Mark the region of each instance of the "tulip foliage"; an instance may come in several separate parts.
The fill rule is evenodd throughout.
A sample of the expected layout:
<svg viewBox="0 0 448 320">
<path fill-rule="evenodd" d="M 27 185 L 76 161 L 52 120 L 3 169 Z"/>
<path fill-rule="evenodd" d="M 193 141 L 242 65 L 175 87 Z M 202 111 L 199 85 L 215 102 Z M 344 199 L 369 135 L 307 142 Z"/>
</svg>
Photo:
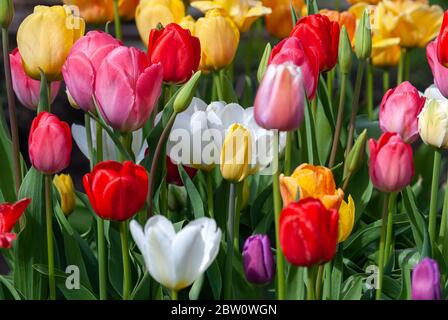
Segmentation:
<svg viewBox="0 0 448 320">
<path fill-rule="evenodd" d="M 182 1 L 178 0 L 104 1 L 67 1 L 51 7 L 39 5 L 13 30 L 14 2 L 0 2 L 0 24 L 3 30 L 4 83 L 8 114 L 0 112 L 0 271 L 0 299 L 75 300 L 257 299 L 376 300 L 438 300 L 448 298 L 448 193 L 446 172 L 448 141 L 448 11 L 425 0 L 349 0 L 349 8 L 318 8 L 316 1 Z M 137 47 L 130 46 L 129 29 L 143 42 Z M 9 47 L 8 32 L 17 31 L 16 46 Z M 25 112 L 33 118 L 24 138 L 24 117 Z M 64 110 L 71 105 L 78 117 L 71 119 Z M 204 14 L 189 16 L 188 4 Z M 126 23 L 127 33 L 121 33 L 122 23 Z M 72 279 L 73 269 L 79 277 Z"/>
</svg>

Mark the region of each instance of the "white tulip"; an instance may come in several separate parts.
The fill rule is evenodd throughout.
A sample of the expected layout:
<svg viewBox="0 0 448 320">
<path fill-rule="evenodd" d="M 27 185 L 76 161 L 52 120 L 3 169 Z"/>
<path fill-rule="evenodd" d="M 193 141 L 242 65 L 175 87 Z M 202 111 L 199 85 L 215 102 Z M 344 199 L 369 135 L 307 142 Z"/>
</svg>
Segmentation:
<svg viewBox="0 0 448 320">
<path fill-rule="evenodd" d="M 192 221 L 176 234 L 176 232 L 172 223 L 166 218 L 160 215 L 155 215 L 148 220 L 143 230 L 141 225 L 133 219 L 130 224 L 130 230 L 133 237 L 144 258 L 147 269 L 151 276 L 157 281 L 169 289 L 177 291 L 190 285 L 203 273 L 204 273 L 217 256 L 221 239 L 221 231 L 217 226 L 215 220 L 208 218 L 202 218 Z"/>
<path fill-rule="evenodd" d="M 443 101 L 447 100 L 442 94 L 435 84 L 430 85 L 425 91 L 423 95 L 427 98 L 429 99 L 433 99 L 441 101 Z"/>
<path fill-rule="evenodd" d="M 420 133 L 421 138 L 425 143 L 438 148 L 448 148 L 448 99 L 441 100 L 431 99 L 427 98 L 425 105 L 418 117 L 419 135 Z"/>
</svg>

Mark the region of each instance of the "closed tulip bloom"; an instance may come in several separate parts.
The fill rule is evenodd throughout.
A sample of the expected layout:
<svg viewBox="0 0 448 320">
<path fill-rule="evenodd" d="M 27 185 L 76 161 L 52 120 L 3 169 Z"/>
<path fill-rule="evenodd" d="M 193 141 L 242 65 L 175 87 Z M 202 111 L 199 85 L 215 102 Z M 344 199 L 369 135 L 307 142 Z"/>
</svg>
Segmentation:
<svg viewBox="0 0 448 320">
<path fill-rule="evenodd" d="M 329 209 L 334 209 L 338 210 L 344 198 L 344 192 L 340 189 L 336 189 L 336 186 L 333 175 L 331 170 L 322 166 L 316 166 L 305 163 L 296 168 L 291 176 L 280 175 L 280 189 L 284 207 L 295 201 L 299 198 L 304 199 L 309 197 L 318 199 Z"/>
<path fill-rule="evenodd" d="M 437 47 L 437 52 L 438 62 L 444 66 L 444 67 L 448 67 L 448 12 L 447 10 L 444 14 L 442 24 L 438 38 Z"/>
<path fill-rule="evenodd" d="M 170 83 L 183 83 L 187 81 L 198 68 L 201 55 L 201 48 L 199 39 L 191 35 L 190 31 L 185 29 L 174 23 L 172 23 L 160 30 L 156 29 L 152 29 L 150 34 L 148 48 L 148 55 L 151 63 L 161 63 L 163 67 L 163 81 Z"/>
<path fill-rule="evenodd" d="M 130 48 L 122 46 L 115 49 L 106 57 L 97 72 L 95 84 L 95 96 L 97 100 L 100 113 L 108 125 L 122 132 L 130 132 L 142 128 L 148 119 L 161 93 L 161 89 L 163 77 L 163 68 L 161 64 L 153 64 L 151 65 L 145 53 L 135 48 Z"/>
<path fill-rule="evenodd" d="M 189 286 L 205 272 L 213 262 L 218 254 L 221 237 L 221 231 L 217 226 L 215 220 L 208 218 L 200 218 L 189 223 L 178 232 L 176 233 L 174 226 L 168 219 L 160 215 L 155 215 L 147 221 L 144 229 L 134 219 L 130 224 L 130 232 L 143 256 L 146 267 L 150 275 L 158 282 L 169 289 L 178 291 Z"/>
<path fill-rule="evenodd" d="M 26 74 L 22 63 L 22 59 L 18 50 L 19 49 L 15 49 L 10 56 L 11 71 L 13 88 L 16 95 L 21 104 L 31 110 L 36 110 L 39 102 L 40 96 L 40 81 L 32 79 Z M 56 81 L 51 83 L 50 91 L 51 93 L 51 98 L 50 100 L 52 103 L 55 99 L 59 91 L 61 83 L 60 81 Z"/>
<path fill-rule="evenodd" d="M 418 137 L 418 116 L 423 108 L 426 99 L 419 94 L 418 90 L 407 81 L 405 81 L 395 88 L 388 90 L 384 96 L 380 105 L 379 120 L 379 126 L 383 132 L 391 132 L 398 133 L 405 143 L 413 143 Z"/>
<path fill-rule="evenodd" d="M 298 129 L 303 121 L 306 95 L 305 97 L 304 76 L 301 68 L 291 63 L 285 63 L 280 65 L 270 64 L 267 69 L 257 92 L 254 104 L 254 116 L 257 123 L 260 127 L 267 129 L 276 129 L 282 131 L 292 131 Z"/>
<path fill-rule="evenodd" d="M 387 132 L 382 135 L 378 141 L 371 139 L 369 141 L 370 154 L 369 165 L 369 172 L 370 178 L 374 186 L 380 191 L 389 193 L 400 191 L 410 184 L 414 173 L 413 155 L 411 146 L 403 141 L 398 134 Z"/>
<path fill-rule="evenodd" d="M 0 248 L 8 249 L 12 247 L 12 242 L 16 239 L 17 235 L 11 232 L 16 223 L 24 212 L 30 203 L 32 199 L 26 198 L 12 204 L 6 203 L 0 204 Z"/>
<path fill-rule="evenodd" d="M 352 232 L 354 226 L 355 220 L 355 206 L 353 198 L 349 194 L 348 202 L 342 201 L 339 210 L 339 214 L 338 237 L 338 243 L 345 241 L 349 237 Z"/>
<path fill-rule="evenodd" d="M 61 200 L 61 208 L 65 216 L 69 216 L 74 210 L 76 205 L 76 201 L 75 190 L 74 186 L 73 181 L 70 175 L 66 174 L 57 175 L 53 178 L 53 182 L 60 196 Z"/>
<path fill-rule="evenodd" d="M 38 171 L 47 174 L 55 174 L 67 168 L 70 162 L 72 147 L 72 143 L 70 127 L 66 122 L 60 121 L 58 117 L 47 112 L 40 112 L 33 121 L 31 126 L 28 143 L 29 157 L 32 164 Z"/>
<path fill-rule="evenodd" d="M 319 13 L 326 16 L 330 19 L 330 21 L 336 22 L 339 24 L 340 30 L 345 25 L 350 41 L 353 42 L 356 28 L 356 22 L 357 18 L 356 17 L 353 13 L 349 11 L 345 11 L 341 12 L 334 10 L 322 9 Z"/>
<path fill-rule="evenodd" d="M 426 48 L 426 53 L 427 59 L 433 75 L 434 83 L 439 90 L 443 95 L 443 96 L 448 97 L 448 81 L 445 80 L 448 79 L 448 68 L 441 64 L 438 58 L 437 53 L 438 44 L 440 37 L 428 44 Z"/>
<path fill-rule="evenodd" d="M 319 63 L 319 68 L 320 72 L 331 70 L 337 62 L 338 56 L 338 50 L 340 30 L 339 25 L 337 22 L 330 21 L 329 17 L 319 14 L 315 14 L 299 19 L 291 34 L 292 37 L 297 37 L 302 42 L 303 46 L 314 48 L 317 54 Z"/>
<path fill-rule="evenodd" d="M 156 28 L 159 23 L 165 26 L 171 23 L 180 23 L 185 15 L 185 7 L 182 0 L 141 0 L 136 9 L 135 15 L 136 25 L 141 38 L 144 44 L 147 45 L 150 33 L 152 29 Z"/>
<path fill-rule="evenodd" d="M 441 300 L 441 292 L 440 273 L 438 264 L 435 260 L 425 257 L 422 261 L 415 266 L 412 273 L 412 300 Z"/>
<path fill-rule="evenodd" d="M 269 239 L 267 235 L 258 235 L 251 235 L 245 242 L 242 255 L 243 261 L 244 271 L 246 278 L 250 283 L 259 284 L 265 284 L 269 283 L 273 280 L 275 273 L 274 257 L 272 253 Z"/>
<path fill-rule="evenodd" d="M 448 100 L 427 99 L 424 107 L 418 118 L 419 134 L 424 143 L 439 148 L 448 149 Z"/>
<path fill-rule="evenodd" d="M 14 7 L 13 0 L 2 0 L 2 2 L 0 6 L 0 26 L 3 28 L 8 29 L 14 17 Z"/>
<path fill-rule="evenodd" d="M 338 225 L 339 215 L 336 209 L 328 209 L 317 199 L 307 198 L 290 204 L 282 210 L 280 218 L 279 229 L 280 243 L 285 257 L 293 266 L 308 267 L 324 263 L 330 261 L 335 255 L 338 236 Z"/>
<path fill-rule="evenodd" d="M 207 71 L 219 70 L 224 68 L 231 64 L 235 56 L 238 47 L 240 35 L 238 29 L 232 20 L 220 9 L 214 9 L 207 12 L 205 16 L 197 20 L 195 28 L 195 36 L 199 38 L 201 45 L 201 55 L 200 70 Z"/>
<path fill-rule="evenodd" d="M 90 31 L 85 36 L 78 40 L 72 48 L 63 67 L 62 72 L 69 94 L 78 107 L 87 112 L 96 112 L 93 96 L 94 92 L 97 73 L 99 67 L 102 62 L 110 52 L 122 44 L 110 35 L 106 33 L 98 31 Z"/>
<path fill-rule="evenodd" d="M 83 179 L 83 184 L 92 207 L 96 214 L 103 219 L 115 221 L 125 221 L 133 216 L 144 207 L 148 191 L 148 176 L 145 168 L 128 161 L 121 163 L 114 161 L 105 161 L 96 165 L 91 172 L 85 175 Z"/>
<path fill-rule="evenodd" d="M 70 8 L 66 6 L 54 6 L 50 7 L 42 6 L 36 6 L 33 13 L 24 19 L 19 28 L 17 34 L 17 40 L 18 48 L 22 57 L 25 71 L 32 78 L 36 80 L 40 80 L 40 75 L 39 68 L 43 71 L 48 81 L 62 80 L 61 69 L 73 45 L 84 33 L 85 27 L 85 23 L 83 19 L 73 15 Z"/>
<path fill-rule="evenodd" d="M 272 35 L 278 38 L 282 39 L 288 37 L 288 36 L 293 28 L 292 19 L 291 4 L 292 4 L 297 14 L 301 16 L 305 16 L 307 11 L 305 0 L 296 0 L 292 1 L 288 0 L 263 0 L 263 5 L 267 7 L 271 8 L 272 12 L 265 16 L 266 30 Z"/>
<path fill-rule="evenodd" d="M 317 87 L 319 74 L 319 64 L 316 53 L 313 48 L 304 47 L 298 39 L 294 37 L 288 37 L 280 42 L 280 43 L 273 48 L 268 63 L 277 65 L 290 62 L 301 69 L 303 76 L 306 80 L 304 84 L 308 99 L 312 100 L 315 95 Z"/>
</svg>

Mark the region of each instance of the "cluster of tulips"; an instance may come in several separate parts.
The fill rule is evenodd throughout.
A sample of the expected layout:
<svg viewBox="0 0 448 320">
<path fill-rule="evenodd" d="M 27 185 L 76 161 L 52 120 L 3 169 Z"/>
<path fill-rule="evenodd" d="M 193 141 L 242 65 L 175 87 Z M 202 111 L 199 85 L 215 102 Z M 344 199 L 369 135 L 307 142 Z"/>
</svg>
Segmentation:
<svg viewBox="0 0 448 320">
<path fill-rule="evenodd" d="M 423 0 L 379 0 L 355 1 L 348 11 L 318 10 L 318 1 L 233 0 L 194 1 L 190 5 L 203 13 L 197 20 L 187 14 L 182 0 L 147 0 L 63 1 L 65 5 L 39 6 L 21 22 L 17 34 L 17 48 L 9 52 L 8 30 L 14 14 L 13 0 L 0 1 L 0 20 L 3 32 L 4 62 L 10 129 L 1 118 L 0 131 L 0 218 L 0 250 L 10 269 L 9 275 L 0 275 L 0 298 L 26 299 L 195 299 L 204 298 L 227 299 L 256 298 L 302 299 L 444 299 L 448 292 L 448 187 L 441 202 L 442 152 L 448 145 L 448 12 Z M 282 40 L 273 47 L 268 43 L 259 58 L 256 75 L 251 73 L 252 57 L 248 51 L 244 90 L 235 90 L 234 61 L 242 34 L 263 28 Z M 424 47 L 435 83 L 421 93 L 410 82 L 410 55 Z M 20 154 L 14 92 L 20 104 L 36 113 L 28 138 L 29 169 Z M 61 173 L 70 166 L 73 139 L 90 164 L 90 172 L 82 176 L 83 192 L 75 190 L 71 176 Z M 52 105 L 63 83 L 69 104 L 85 114 L 85 126 L 60 121 Z M 121 31 L 121 20 L 134 20 L 146 50 L 126 46 Z M 384 94 L 379 108 L 375 108 L 373 80 L 374 72 L 382 72 Z M 70 265 L 79 269 L 80 284 L 74 289 L 67 286 Z M 105 31 L 86 31 L 86 24 L 106 25 Z M 390 89 L 391 75 L 397 65 L 397 86 Z M 364 74 L 366 79 L 365 109 L 362 100 Z M 109 20 L 114 22 L 115 32 L 109 33 Z M 350 80 L 355 61 L 357 77 Z M 253 49 L 254 39 L 246 39 Z"/>
</svg>

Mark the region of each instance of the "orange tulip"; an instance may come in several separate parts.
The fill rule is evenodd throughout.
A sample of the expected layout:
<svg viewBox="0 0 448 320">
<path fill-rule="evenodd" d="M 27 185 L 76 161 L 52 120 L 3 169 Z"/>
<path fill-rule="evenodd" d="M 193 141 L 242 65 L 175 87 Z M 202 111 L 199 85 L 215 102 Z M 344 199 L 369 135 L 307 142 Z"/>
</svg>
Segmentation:
<svg viewBox="0 0 448 320">
<path fill-rule="evenodd" d="M 277 37 L 281 39 L 288 37 L 293 27 L 292 23 L 291 6 L 291 0 L 262 0 L 264 6 L 272 9 L 272 13 L 265 17 L 267 31 L 272 35 Z M 306 9 L 305 0 L 292 0 L 293 5 L 297 14 L 300 16 L 306 15 Z"/>
<path fill-rule="evenodd" d="M 332 21 L 337 22 L 339 22 L 338 23 L 340 27 L 345 26 L 349 37 L 351 42 L 353 42 L 355 32 L 356 28 L 356 22 L 357 18 L 356 17 L 353 13 L 348 11 L 340 12 L 333 10 L 324 9 L 320 11 L 320 14 L 325 15 Z"/>
</svg>

